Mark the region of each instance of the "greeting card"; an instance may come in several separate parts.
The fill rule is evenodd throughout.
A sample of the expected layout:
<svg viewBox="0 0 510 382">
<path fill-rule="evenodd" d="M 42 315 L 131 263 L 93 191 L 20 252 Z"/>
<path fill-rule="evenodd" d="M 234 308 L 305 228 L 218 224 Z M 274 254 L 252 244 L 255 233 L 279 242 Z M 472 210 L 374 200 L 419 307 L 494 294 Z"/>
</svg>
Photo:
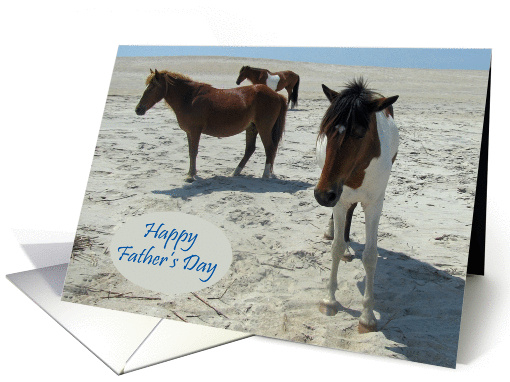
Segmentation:
<svg viewBox="0 0 510 382">
<path fill-rule="evenodd" d="M 63 294 L 62 300 L 309 344 L 455 368 L 466 272 L 483 274 L 489 90 L 490 50 L 176 47 L 121 47 L 115 64 Z"/>
</svg>

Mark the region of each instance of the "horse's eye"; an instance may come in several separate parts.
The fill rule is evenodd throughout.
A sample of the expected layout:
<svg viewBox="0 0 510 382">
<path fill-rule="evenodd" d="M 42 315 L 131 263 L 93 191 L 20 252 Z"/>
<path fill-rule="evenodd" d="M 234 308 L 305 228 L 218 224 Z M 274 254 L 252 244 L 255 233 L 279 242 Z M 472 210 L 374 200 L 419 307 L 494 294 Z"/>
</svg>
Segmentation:
<svg viewBox="0 0 510 382">
<path fill-rule="evenodd" d="M 367 130 L 361 126 L 358 125 L 353 127 L 351 132 L 351 136 L 356 139 L 360 139 L 364 137 L 366 134 L 366 132 Z"/>
</svg>

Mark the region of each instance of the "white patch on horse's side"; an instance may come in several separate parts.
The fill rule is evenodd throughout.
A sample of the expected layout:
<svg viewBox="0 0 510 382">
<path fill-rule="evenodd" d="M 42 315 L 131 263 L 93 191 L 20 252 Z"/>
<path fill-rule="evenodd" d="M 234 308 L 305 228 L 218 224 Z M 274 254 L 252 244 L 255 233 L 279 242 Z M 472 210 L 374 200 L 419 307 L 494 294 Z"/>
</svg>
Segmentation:
<svg viewBox="0 0 510 382">
<path fill-rule="evenodd" d="M 266 81 L 266 85 L 273 90 L 276 91 L 278 84 L 280 80 L 280 76 L 276 75 L 272 75 L 268 73 L 268 77 Z"/>
</svg>

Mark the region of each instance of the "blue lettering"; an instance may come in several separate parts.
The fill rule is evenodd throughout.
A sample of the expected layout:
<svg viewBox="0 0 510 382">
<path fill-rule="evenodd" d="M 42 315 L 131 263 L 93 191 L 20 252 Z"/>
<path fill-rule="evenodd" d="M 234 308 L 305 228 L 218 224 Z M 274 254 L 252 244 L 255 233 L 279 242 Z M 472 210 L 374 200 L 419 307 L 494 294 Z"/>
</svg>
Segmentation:
<svg viewBox="0 0 510 382">
<path fill-rule="evenodd" d="M 188 269 L 192 270 L 197 264 L 200 259 L 201 258 L 197 255 L 190 255 L 184 259 L 185 262 L 184 269 Z M 196 258 L 196 260 L 192 267 L 188 267 L 189 263 L 190 262 L 192 258 Z"/>
<path fill-rule="evenodd" d="M 160 224 L 160 225 L 156 231 L 152 230 L 153 226 L 154 228 L 155 223 L 148 223 L 150 224 L 146 224 L 146 227 L 150 226 L 149 230 L 147 232 L 144 236 L 145 237 L 147 237 L 149 234 L 154 232 L 154 238 L 157 238 L 158 233 L 160 229 L 164 224 L 165 223 Z"/>
<path fill-rule="evenodd" d="M 197 271 L 202 271 L 202 273 L 205 269 L 207 273 L 210 273 L 209 277 L 206 280 L 200 279 L 200 281 L 205 282 L 209 281 L 209 280 L 212 276 L 213 275 L 215 270 L 216 270 L 217 264 L 211 267 L 212 264 L 210 262 L 207 266 L 207 271 L 206 268 L 206 264 L 207 263 L 203 262 L 197 267 Z"/>
<path fill-rule="evenodd" d="M 190 233 L 189 236 L 188 242 L 191 242 L 191 245 L 186 249 L 184 249 L 180 248 L 184 251 L 189 251 L 194 244 L 198 236 L 198 234 L 192 235 L 194 234 Z"/>
<path fill-rule="evenodd" d="M 146 261 L 150 264 L 152 260 L 152 255 L 149 254 L 151 250 L 155 248 L 156 247 L 152 246 L 151 247 L 145 256 L 143 262 L 145 265 Z M 145 248 L 142 252 L 142 256 L 144 254 L 145 250 Z M 138 262 L 140 263 L 140 259 Z M 141 260 L 141 255 L 140 258 Z"/>
<path fill-rule="evenodd" d="M 174 228 L 170 231 L 162 229 L 164 223 L 160 224 L 157 229 L 154 229 L 156 223 L 150 223 L 146 225 L 147 231 L 144 235 L 145 238 L 150 234 L 154 234 L 154 238 L 160 239 L 164 239 L 165 243 L 163 248 L 166 249 L 169 241 L 175 241 L 173 250 L 175 251 L 177 247 L 180 242 L 185 243 L 189 243 L 189 245 L 185 250 L 182 246 L 180 249 L 186 252 L 190 250 L 193 246 L 197 240 L 198 234 L 194 234 L 185 230 L 183 230 L 180 232 Z"/>
<path fill-rule="evenodd" d="M 128 258 L 128 263 L 129 261 L 133 262 L 137 262 L 136 261 L 138 254 L 136 253 L 132 253 Z"/>
<path fill-rule="evenodd" d="M 160 266 L 164 263 L 162 262 L 168 261 L 168 257 L 162 257 L 161 260 L 158 265 Z"/>
<path fill-rule="evenodd" d="M 174 240 L 177 238 L 178 232 L 177 230 L 173 229 L 172 230 L 170 234 L 165 243 L 164 248 L 165 249 L 166 249 L 168 241 L 171 239 Z M 174 249 L 175 251 L 175 246 Z"/>
<path fill-rule="evenodd" d="M 178 259 L 172 259 L 173 263 L 174 264 L 169 266 L 170 268 L 174 268 L 176 265 L 176 261 L 177 263 Z"/>
<path fill-rule="evenodd" d="M 122 259 L 124 255 L 128 255 L 129 256 L 128 252 L 127 254 L 126 251 L 128 249 L 134 248 L 131 246 L 127 246 L 125 247 L 119 247 L 118 250 L 119 252 L 122 248 L 124 250 L 119 259 L 119 260 L 123 260 Z"/>
</svg>

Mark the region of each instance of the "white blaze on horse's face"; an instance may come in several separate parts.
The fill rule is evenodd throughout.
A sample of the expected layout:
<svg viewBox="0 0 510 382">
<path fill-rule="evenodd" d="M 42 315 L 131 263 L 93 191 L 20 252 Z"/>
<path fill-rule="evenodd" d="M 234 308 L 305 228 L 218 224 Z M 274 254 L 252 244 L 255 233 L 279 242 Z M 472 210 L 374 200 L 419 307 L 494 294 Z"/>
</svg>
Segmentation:
<svg viewBox="0 0 510 382">
<path fill-rule="evenodd" d="M 273 90 L 276 91 L 278 84 L 280 80 L 280 76 L 278 75 L 272 75 L 268 73 L 268 77 L 266 81 L 266 85 Z"/>
</svg>

